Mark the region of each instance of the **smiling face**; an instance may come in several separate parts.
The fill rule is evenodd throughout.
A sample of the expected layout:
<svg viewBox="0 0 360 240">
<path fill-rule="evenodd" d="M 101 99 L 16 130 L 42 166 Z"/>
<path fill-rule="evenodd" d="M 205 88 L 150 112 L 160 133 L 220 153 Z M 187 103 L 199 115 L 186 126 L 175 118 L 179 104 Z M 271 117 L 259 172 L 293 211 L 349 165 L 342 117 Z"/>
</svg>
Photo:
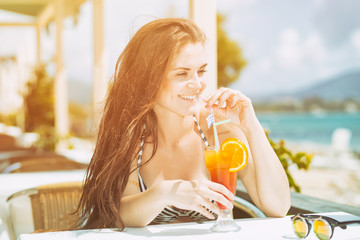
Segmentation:
<svg viewBox="0 0 360 240">
<path fill-rule="evenodd" d="M 169 65 L 168 69 L 165 75 L 164 85 L 156 102 L 154 108 L 155 111 L 170 111 L 179 115 L 184 116 L 192 115 L 196 113 L 198 100 L 200 95 L 206 86 L 206 68 L 207 64 L 205 58 L 205 53 L 204 46 L 200 43 L 191 44 L 191 43 L 186 45 L 180 50 L 178 54 Z"/>
</svg>

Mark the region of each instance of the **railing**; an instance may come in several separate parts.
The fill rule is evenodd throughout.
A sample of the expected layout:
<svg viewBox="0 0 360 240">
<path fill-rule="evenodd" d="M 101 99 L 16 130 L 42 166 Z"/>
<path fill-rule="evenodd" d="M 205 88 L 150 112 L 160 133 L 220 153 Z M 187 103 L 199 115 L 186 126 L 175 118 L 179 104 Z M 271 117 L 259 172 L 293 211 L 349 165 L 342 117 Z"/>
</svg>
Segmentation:
<svg viewBox="0 0 360 240">
<path fill-rule="evenodd" d="M 337 211 L 346 212 L 355 215 L 360 216 L 360 207 L 357 207 L 344 204 L 337 203 L 330 201 L 317 198 L 301 194 L 302 193 L 291 192 L 291 207 L 288 213 L 290 215 L 300 213 L 305 213 L 328 212 L 339 212 Z M 237 196 L 250 202 L 253 203 L 251 199 L 242 184 L 238 182 L 236 193 L 236 197 Z M 240 218 L 253 217 L 244 211 L 234 205 L 235 206 L 234 211 L 234 218 Z"/>
</svg>

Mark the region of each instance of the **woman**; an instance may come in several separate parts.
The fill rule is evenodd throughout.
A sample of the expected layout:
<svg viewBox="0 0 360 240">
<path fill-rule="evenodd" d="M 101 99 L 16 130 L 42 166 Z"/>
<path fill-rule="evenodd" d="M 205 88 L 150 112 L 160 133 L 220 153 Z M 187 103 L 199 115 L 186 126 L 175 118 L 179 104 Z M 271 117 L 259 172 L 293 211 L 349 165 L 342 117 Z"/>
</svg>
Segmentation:
<svg viewBox="0 0 360 240">
<path fill-rule="evenodd" d="M 203 100 L 199 98 L 206 85 L 206 63 L 204 47 L 205 37 L 201 30 L 190 20 L 182 19 L 159 19 L 146 24 L 132 38 L 118 59 L 112 84 L 108 93 L 100 126 L 95 151 L 89 166 L 82 196 L 79 207 L 81 211 L 81 223 L 83 228 L 93 228 L 143 226 L 152 223 L 163 223 L 179 221 L 212 219 L 221 212 L 212 199 L 232 209 L 233 195 L 223 186 L 208 180 L 203 154 L 205 137 L 209 140 L 213 139 L 212 130 L 207 128 L 205 117 L 209 112 L 208 107 L 213 106 L 216 118 L 231 118 L 231 124 L 225 124 L 218 128 L 220 140 L 226 139 L 229 131 L 247 144 L 251 152 L 247 166 L 238 173 L 254 203 L 269 216 L 285 216 L 290 204 L 290 196 L 287 178 L 277 157 L 272 149 L 256 116 L 250 100 L 240 92 L 225 88 L 218 89 Z"/>
</svg>

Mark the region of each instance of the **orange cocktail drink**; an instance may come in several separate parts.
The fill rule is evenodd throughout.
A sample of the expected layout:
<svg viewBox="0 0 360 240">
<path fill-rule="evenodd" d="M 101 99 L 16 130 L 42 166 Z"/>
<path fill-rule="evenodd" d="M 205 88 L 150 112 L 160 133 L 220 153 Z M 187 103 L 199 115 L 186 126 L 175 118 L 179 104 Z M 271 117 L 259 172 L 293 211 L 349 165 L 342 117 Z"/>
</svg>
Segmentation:
<svg viewBox="0 0 360 240">
<path fill-rule="evenodd" d="M 246 146 L 239 139 L 233 138 L 228 138 L 219 146 L 215 147 L 206 147 L 204 154 L 205 158 L 206 168 L 207 166 L 210 175 L 211 181 L 218 183 L 223 185 L 235 195 L 236 186 L 237 180 L 237 172 L 244 168 L 247 164 L 248 158 L 248 152 Z M 213 226 L 210 227 L 210 230 L 214 232 L 220 232 L 237 231 L 241 229 L 234 221 L 232 216 L 231 209 L 227 209 L 226 207 L 219 203 L 217 203 L 220 209 L 221 214 L 219 214 L 217 219 Z"/>
<path fill-rule="evenodd" d="M 231 172 L 229 171 L 232 159 L 233 153 L 229 151 L 220 151 L 222 150 L 217 151 L 214 149 L 205 149 L 205 161 L 210 175 L 211 181 L 224 185 L 228 190 L 235 194 L 237 179 L 237 172 Z M 221 210 L 225 210 L 226 207 L 218 203 L 218 205 Z"/>
</svg>

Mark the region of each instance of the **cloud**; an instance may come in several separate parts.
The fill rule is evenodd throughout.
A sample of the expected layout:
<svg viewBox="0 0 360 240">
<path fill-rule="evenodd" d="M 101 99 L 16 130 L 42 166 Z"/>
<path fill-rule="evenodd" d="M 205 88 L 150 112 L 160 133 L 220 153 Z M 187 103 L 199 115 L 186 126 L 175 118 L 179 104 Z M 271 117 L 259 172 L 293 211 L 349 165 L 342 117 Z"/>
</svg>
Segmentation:
<svg viewBox="0 0 360 240">
<path fill-rule="evenodd" d="M 351 35 L 350 40 L 351 43 L 357 50 L 358 51 L 360 52 L 360 29 L 355 30 Z"/>
<path fill-rule="evenodd" d="M 310 64 L 321 64 L 325 60 L 327 55 L 327 51 L 324 45 L 324 42 L 320 35 L 316 32 L 311 33 L 304 37 L 304 41 L 300 38 L 300 34 L 294 29 L 284 29 L 280 34 L 278 47 L 276 49 L 276 61 L 280 68 L 293 70 L 296 69 L 300 69 Z"/>
<path fill-rule="evenodd" d="M 298 32 L 294 29 L 286 29 L 280 33 L 280 41 L 279 45 L 276 50 L 277 59 L 280 66 L 286 68 L 291 68 L 289 69 L 297 68 L 300 64 L 301 59 L 302 57 L 302 53 L 301 49 L 299 36 Z"/>
<path fill-rule="evenodd" d="M 263 74 L 269 74 L 271 71 L 273 66 L 272 59 L 268 57 L 264 57 L 266 58 L 261 59 L 259 63 L 259 68 L 258 66 L 259 71 Z"/>
<path fill-rule="evenodd" d="M 315 6 L 320 6 L 325 3 L 325 0 L 315 0 L 314 2 Z"/>
<path fill-rule="evenodd" d="M 310 61 L 320 63 L 326 58 L 327 54 L 327 52 L 325 48 L 323 39 L 321 37 L 318 33 L 310 33 L 312 34 L 308 35 L 305 41 L 303 46 L 305 54 L 305 58 Z"/>
<path fill-rule="evenodd" d="M 323 36 L 329 46 L 335 48 L 340 45 L 348 43 L 348 39 L 352 32 L 360 26 L 360 19 L 359 15 L 360 9 L 360 1 L 356 0 L 348 0 L 344 1 L 332 0 L 328 0 L 326 1 L 322 1 L 321 4 L 316 4 L 317 7 L 313 19 L 314 26 Z"/>
</svg>

